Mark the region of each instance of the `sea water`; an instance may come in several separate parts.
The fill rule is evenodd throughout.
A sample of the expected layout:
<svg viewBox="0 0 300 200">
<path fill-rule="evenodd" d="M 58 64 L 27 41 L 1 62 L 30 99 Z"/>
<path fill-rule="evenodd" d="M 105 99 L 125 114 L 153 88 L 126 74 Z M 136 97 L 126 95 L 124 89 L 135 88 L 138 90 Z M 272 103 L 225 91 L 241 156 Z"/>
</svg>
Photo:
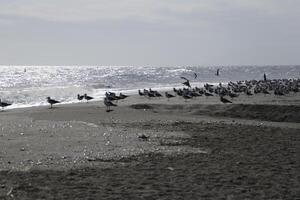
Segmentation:
<svg viewBox="0 0 300 200">
<path fill-rule="evenodd" d="M 138 89 L 150 88 L 160 90 L 170 89 L 174 87 L 181 87 L 184 80 L 179 77 L 184 77 L 190 80 L 192 86 L 202 87 L 204 83 L 214 83 L 243 80 L 263 79 L 263 74 L 266 73 L 268 79 L 273 79 L 284 78 L 291 79 L 300 78 L 300 65 L 298 66 L 205 66 L 188 66 L 166 67 L 134 66 L 0 66 L 0 97 L 3 101 L 7 101 L 13 103 L 11 108 L 47 105 L 46 97 L 50 97 L 65 103 L 77 102 L 77 94 L 82 94 L 86 93 L 98 100 L 102 100 L 106 91 L 117 92 L 122 92 L 125 94 L 137 94 Z M 220 69 L 220 75 L 216 76 L 217 69 Z"/>
</svg>

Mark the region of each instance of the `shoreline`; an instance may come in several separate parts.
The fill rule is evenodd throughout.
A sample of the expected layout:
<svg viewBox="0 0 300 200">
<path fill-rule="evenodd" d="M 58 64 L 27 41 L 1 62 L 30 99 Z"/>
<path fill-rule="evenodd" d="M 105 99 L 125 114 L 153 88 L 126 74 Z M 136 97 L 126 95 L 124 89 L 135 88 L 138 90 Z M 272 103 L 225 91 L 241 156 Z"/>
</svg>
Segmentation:
<svg viewBox="0 0 300 200">
<path fill-rule="evenodd" d="M 244 94 L 241 94 L 241 96 L 235 99 L 232 99 L 234 104 L 258 104 L 262 105 L 266 104 L 287 105 L 300 105 L 299 98 L 300 98 L 300 94 L 296 93 L 294 94 L 290 94 L 282 97 L 271 94 L 268 96 L 262 94 L 258 94 L 253 97 L 248 97 Z M 160 103 L 166 99 L 163 93 L 168 92 L 174 92 L 171 90 L 157 90 L 163 94 L 163 98 L 154 98 L 149 101 L 149 98 L 141 97 L 137 94 L 129 94 L 130 103 L 127 99 L 121 101 L 126 103 L 122 105 L 127 105 L 137 103 Z M 207 98 L 202 96 L 203 97 L 196 97 L 195 99 L 191 99 L 188 103 L 193 104 L 223 104 L 219 100 L 218 96 L 211 97 Z M 41 108 L 49 106 L 45 103 L 45 105 L 25 105 L 21 107 L 13 108 L 8 107 L 4 109 L 4 111 L 8 110 L 9 111 L 16 110 Z M 86 103 L 83 99 L 83 101 L 74 100 L 73 102 L 63 102 L 53 105 L 56 107 L 77 105 Z M 96 99 L 88 102 L 90 104 L 102 104 L 104 97 L 101 99 Z M 175 101 L 175 103 L 181 104 L 186 102 L 180 101 L 180 99 L 183 100 L 182 98 L 177 96 L 176 98 L 181 98 Z M 170 102 L 166 102 L 167 104 L 172 103 L 173 98 Z M 193 102 L 195 100 L 199 100 L 201 101 Z M 138 97 L 138 101 L 132 99 L 137 99 Z M 211 102 L 206 100 L 213 100 Z M 46 98 L 45 101 L 46 102 Z"/>
</svg>

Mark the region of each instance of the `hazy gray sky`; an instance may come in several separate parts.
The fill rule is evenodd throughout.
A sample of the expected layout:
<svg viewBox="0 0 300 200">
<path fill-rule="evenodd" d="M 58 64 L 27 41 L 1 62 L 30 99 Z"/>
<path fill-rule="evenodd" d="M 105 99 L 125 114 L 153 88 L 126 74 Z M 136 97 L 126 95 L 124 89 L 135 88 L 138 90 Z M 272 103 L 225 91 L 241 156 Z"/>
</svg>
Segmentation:
<svg viewBox="0 0 300 200">
<path fill-rule="evenodd" d="M 300 0 L 0 0 L 0 64 L 5 65 L 139 65 L 153 66 L 192 65 L 237 65 L 300 64 Z"/>
</svg>

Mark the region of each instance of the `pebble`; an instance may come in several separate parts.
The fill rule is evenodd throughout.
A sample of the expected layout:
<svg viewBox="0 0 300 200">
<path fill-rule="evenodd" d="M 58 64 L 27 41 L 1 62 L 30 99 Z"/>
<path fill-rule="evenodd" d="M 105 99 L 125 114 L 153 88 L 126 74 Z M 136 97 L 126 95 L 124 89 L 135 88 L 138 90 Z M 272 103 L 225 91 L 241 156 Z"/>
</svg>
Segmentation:
<svg viewBox="0 0 300 200">
<path fill-rule="evenodd" d="M 174 169 L 175 168 L 171 167 L 166 168 L 171 171 L 174 171 Z"/>
<path fill-rule="evenodd" d="M 42 164 L 42 163 L 43 162 L 39 161 L 35 164 L 39 165 Z"/>
</svg>

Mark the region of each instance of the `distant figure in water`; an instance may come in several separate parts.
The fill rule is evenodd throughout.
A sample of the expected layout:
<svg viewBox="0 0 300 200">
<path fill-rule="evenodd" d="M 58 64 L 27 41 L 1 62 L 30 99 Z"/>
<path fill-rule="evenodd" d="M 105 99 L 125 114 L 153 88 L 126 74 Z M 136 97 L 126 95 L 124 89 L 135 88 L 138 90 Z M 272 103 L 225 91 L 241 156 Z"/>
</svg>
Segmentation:
<svg viewBox="0 0 300 200">
<path fill-rule="evenodd" d="M 267 78 L 265 72 L 264 75 L 264 81 L 267 81 Z"/>
<path fill-rule="evenodd" d="M 219 76 L 219 70 L 221 69 L 217 69 L 217 71 L 215 75 L 218 76 Z"/>
<path fill-rule="evenodd" d="M 26 72 L 26 68 L 24 68 L 24 74 Z"/>
</svg>

